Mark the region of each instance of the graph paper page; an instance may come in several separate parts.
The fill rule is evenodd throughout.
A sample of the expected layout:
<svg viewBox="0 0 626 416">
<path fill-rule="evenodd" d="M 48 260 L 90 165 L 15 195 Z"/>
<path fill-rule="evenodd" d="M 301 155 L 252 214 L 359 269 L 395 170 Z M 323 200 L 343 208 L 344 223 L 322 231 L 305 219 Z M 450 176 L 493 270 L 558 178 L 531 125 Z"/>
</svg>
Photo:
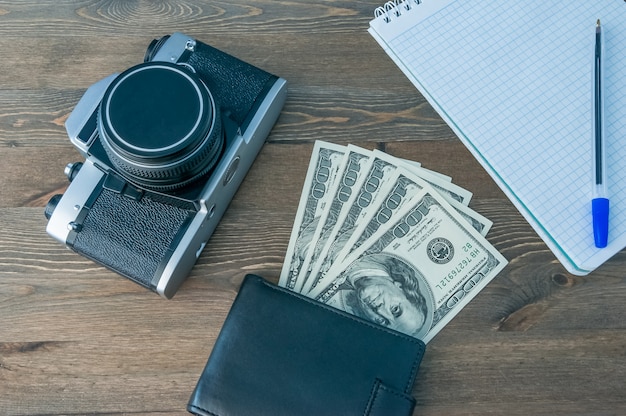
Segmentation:
<svg viewBox="0 0 626 416">
<path fill-rule="evenodd" d="M 443 117 L 563 263 L 573 273 L 586 274 L 626 246 L 626 147 L 621 145 L 621 137 L 626 131 L 626 68 L 623 57 L 626 53 L 626 4 L 620 1 L 600 0 L 585 2 L 532 0 L 523 2 L 488 0 L 464 1 L 427 0 L 409 10 L 401 8 L 401 14 L 382 15 L 370 23 L 370 32 L 385 50 Z M 597 18 L 602 19 L 605 36 L 606 123 L 607 169 L 611 207 L 609 246 L 601 251 L 594 246 L 591 211 L 592 161 L 591 102 L 593 45 Z"/>
</svg>

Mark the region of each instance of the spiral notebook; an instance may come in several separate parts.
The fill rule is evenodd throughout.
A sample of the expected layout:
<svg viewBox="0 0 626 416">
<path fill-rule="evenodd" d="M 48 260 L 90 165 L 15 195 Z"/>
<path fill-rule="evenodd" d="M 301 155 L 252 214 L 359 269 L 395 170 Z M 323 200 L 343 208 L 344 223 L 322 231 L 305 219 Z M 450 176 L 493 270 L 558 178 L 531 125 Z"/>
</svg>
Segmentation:
<svg viewBox="0 0 626 416">
<path fill-rule="evenodd" d="M 573 274 L 582 275 L 589 273 L 626 246 L 626 147 L 621 144 L 626 130 L 626 3 L 620 0 L 597 0 L 582 2 L 559 0 L 531 0 L 520 2 L 496 0 L 398 0 L 377 8 L 368 31 L 454 131 L 568 270 Z M 591 216 L 592 162 L 592 70 L 595 23 L 599 17 L 605 32 L 605 111 L 608 185 L 611 208 L 608 248 L 598 249 L 594 244 Z"/>
</svg>

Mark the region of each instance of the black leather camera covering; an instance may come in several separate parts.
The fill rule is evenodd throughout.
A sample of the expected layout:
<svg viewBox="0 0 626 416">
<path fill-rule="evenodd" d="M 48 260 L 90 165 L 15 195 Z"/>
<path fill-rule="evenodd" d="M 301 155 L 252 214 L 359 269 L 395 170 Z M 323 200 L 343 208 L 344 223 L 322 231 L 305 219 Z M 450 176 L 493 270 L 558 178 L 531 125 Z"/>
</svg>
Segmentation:
<svg viewBox="0 0 626 416">
<path fill-rule="evenodd" d="M 154 289 L 152 279 L 160 266 L 169 259 L 168 249 L 175 247 L 176 237 L 186 229 L 185 224 L 194 212 L 173 205 L 164 203 L 145 197 L 138 201 L 103 187 L 99 196 L 90 208 L 83 222 L 81 231 L 77 233 L 73 242 L 73 248 L 85 256 L 103 265 L 148 288 Z"/>
<path fill-rule="evenodd" d="M 411 415 L 415 402 L 410 394 L 425 348 L 424 343 L 417 339 L 361 319 L 270 283 L 256 275 L 247 275 L 234 302 L 207 363 L 188 404 L 188 411 L 197 415 L 367 415 L 372 416 Z"/>
</svg>

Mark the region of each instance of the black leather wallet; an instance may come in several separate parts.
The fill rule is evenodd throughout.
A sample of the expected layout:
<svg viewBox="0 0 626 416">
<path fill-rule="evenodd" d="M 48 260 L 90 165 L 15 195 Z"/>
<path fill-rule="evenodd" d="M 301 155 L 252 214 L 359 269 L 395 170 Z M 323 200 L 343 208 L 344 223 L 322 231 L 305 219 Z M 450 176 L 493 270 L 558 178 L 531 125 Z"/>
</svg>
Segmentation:
<svg viewBox="0 0 626 416">
<path fill-rule="evenodd" d="M 247 275 L 233 304 L 187 407 L 188 411 L 197 415 L 368 415 L 372 416 L 411 415 L 415 404 L 411 391 L 425 348 L 424 342 L 359 318 L 268 282 L 259 276 Z"/>
</svg>

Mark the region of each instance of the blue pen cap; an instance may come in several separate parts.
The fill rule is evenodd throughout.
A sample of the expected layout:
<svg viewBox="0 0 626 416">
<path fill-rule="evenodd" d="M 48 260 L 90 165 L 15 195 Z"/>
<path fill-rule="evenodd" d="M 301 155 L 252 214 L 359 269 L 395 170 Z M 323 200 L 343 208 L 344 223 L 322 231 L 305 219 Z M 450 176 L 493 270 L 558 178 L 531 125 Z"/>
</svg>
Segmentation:
<svg viewBox="0 0 626 416">
<path fill-rule="evenodd" d="M 609 199 L 605 198 L 594 198 L 592 201 L 592 211 L 593 223 L 594 239 L 596 247 L 603 248 L 607 246 L 608 238 L 609 210 Z"/>
</svg>

